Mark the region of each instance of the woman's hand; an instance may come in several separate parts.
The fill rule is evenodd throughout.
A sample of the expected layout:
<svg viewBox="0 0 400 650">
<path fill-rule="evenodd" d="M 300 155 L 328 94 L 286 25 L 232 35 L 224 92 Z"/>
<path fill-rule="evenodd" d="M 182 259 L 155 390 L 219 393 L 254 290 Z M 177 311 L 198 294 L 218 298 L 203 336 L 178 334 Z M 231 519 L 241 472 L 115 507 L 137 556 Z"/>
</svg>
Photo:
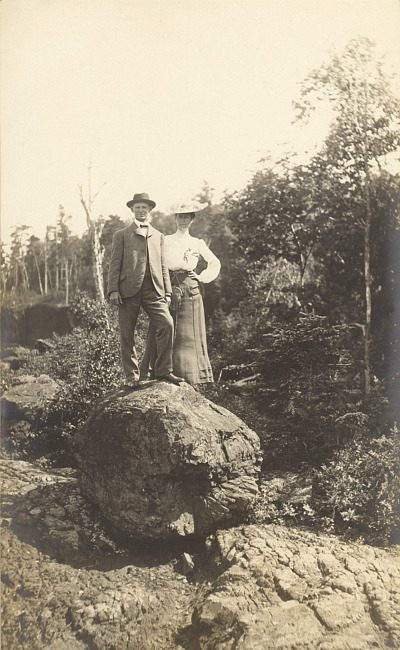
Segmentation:
<svg viewBox="0 0 400 650">
<path fill-rule="evenodd" d="M 188 273 L 188 277 L 192 278 L 190 279 L 194 279 L 198 281 L 199 281 L 199 276 L 193 271 L 189 271 Z"/>
</svg>

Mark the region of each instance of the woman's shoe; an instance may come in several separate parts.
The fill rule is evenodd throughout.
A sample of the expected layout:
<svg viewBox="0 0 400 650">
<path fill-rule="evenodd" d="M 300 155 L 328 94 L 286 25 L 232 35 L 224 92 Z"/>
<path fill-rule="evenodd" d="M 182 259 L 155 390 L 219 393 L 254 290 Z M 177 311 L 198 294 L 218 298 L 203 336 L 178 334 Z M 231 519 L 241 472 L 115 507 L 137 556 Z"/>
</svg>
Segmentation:
<svg viewBox="0 0 400 650">
<path fill-rule="evenodd" d="M 162 376 L 157 376 L 156 379 L 160 381 L 166 381 L 173 384 L 178 385 L 185 382 L 183 378 L 175 376 L 172 372 Z"/>
</svg>

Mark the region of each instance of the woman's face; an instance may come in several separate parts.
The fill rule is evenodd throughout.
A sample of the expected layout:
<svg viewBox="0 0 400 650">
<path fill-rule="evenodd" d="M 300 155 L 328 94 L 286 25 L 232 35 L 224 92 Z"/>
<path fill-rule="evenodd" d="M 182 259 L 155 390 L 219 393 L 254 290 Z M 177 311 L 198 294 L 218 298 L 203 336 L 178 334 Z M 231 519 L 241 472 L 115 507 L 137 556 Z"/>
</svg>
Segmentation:
<svg viewBox="0 0 400 650">
<path fill-rule="evenodd" d="M 176 214 L 175 219 L 176 217 L 176 223 L 178 230 L 182 231 L 187 230 L 188 226 L 189 227 L 192 220 L 192 216 L 191 213 L 183 213 L 181 214 Z"/>
</svg>

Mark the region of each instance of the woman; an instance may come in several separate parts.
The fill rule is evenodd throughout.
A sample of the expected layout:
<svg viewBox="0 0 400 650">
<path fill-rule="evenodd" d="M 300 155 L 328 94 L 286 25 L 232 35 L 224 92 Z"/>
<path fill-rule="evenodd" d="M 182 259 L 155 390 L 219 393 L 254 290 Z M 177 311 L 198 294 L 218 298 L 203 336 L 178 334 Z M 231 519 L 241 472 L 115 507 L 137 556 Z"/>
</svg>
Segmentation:
<svg viewBox="0 0 400 650">
<path fill-rule="evenodd" d="M 203 301 L 199 283 L 209 283 L 217 277 L 220 271 L 220 262 L 207 246 L 204 240 L 193 237 L 188 232 L 196 213 L 205 208 L 209 204 L 192 203 L 180 205 L 175 212 L 177 230 L 174 235 L 165 236 L 164 243 L 165 260 L 170 271 L 172 290 L 172 296 L 170 308 L 174 320 L 173 373 L 182 377 L 189 383 L 194 385 L 213 381 L 213 374 L 208 355 Z M 141 379 L 152 378 L 156 355 L 156 350 L 153 327 L 150 325 L 143 359 L 141 365 Z M 207 263 L 207 267 L 198 275 L 195 270 L 201 258 Z"/>
</svg>

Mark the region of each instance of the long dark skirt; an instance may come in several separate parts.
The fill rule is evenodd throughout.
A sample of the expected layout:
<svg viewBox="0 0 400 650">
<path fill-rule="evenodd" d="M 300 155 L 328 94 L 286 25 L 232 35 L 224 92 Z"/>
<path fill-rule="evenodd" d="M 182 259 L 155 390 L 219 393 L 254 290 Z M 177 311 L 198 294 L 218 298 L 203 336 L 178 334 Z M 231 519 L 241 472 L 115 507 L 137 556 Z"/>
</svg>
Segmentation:
<svg viewBox="0 0 400 650">
<path fill-rule="evenodd" d="M 213 382 L 213 374 L 207 351 L 206 330 L 203 301 L 198 281 L 189 277 L 184 273 L 172 273 L 172 285 L 179 287 L 182 293 L 179 309 L 174 309 L 173 302 L 171 308 L 174 324 L 173 369 L 174 374 L 184 378 L 189 384 L 196 384 Z M 142 361 L 140 374 L 142 378 L 152 377 L 154 373 L 156 350 L 153 326 L 149 326 L 144 356 Z"/>
</svg>

